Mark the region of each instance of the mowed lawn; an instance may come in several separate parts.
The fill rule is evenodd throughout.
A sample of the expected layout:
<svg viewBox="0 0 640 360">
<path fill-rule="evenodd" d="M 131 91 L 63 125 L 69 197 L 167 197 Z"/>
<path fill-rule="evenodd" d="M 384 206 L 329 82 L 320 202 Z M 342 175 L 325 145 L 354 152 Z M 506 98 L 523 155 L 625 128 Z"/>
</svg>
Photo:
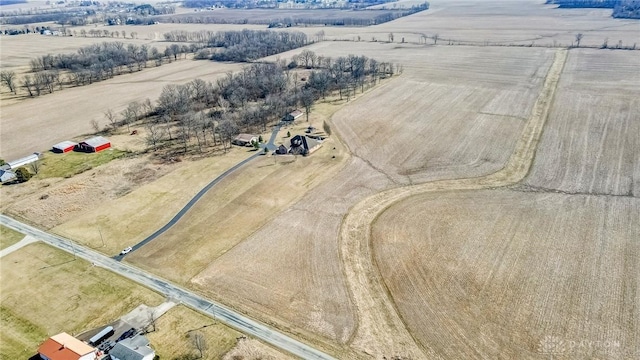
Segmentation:
<svg viewBox="0 0 640 360">
<path fill-rule="evenodd" d="M 4 226 L 0 225 L 0 250 L 8 247 L 20 241 L 24 236 L 24 235 L 9 228 Z"/>
<path fill-rule="evenodd" d="M 37 174 L 40 179 L 56 177 L 62 177 L 67 178 L 86 171 L 115 159 L 125 156 L 126 152 L 112 148 L 96 153 L 71 152 L 64 154 L 47 153 L 43 155 Z"/>
</svg>

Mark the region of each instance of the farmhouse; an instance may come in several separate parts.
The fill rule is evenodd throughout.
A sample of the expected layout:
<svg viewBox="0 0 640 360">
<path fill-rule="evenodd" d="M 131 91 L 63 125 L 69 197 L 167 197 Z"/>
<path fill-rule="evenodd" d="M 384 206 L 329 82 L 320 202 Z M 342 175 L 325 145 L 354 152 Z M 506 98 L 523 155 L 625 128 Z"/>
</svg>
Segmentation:
<svg viewBox="0 0 640 360">
<path fill-rule="evenodd" d="M 112 360 L 153 360 L 156 352 L 149 346 L 149 342 L 143 335 L 138 335 L 132 338 L 128 338 L 119 342 L 110 350 L 109 354 Z"/>
<path fill-rule="evenodd" d="M 301 117 L 303 114 L 303 112 L 301 110 L 297 109 L 284 116 L 282 120 L 286 122 L 292 122 L 297 119 Z"/>
<path fill-rule="evenodd" d="M 13 181 L 17 179 L 17 177 L 15 173 L 7 170 L 0 170 L 0 183 L 4 183 Z"/>
<path fill-rule="evenodd" d="M 105 149 L 112 147 L 110 143 L 105 137 L 97 136 L 86 140 L 78 144 L 75 148 L 79 151 L 86 152 L 98 152 Z"/>
<path fill-rule="evenodd" d="M 51 337 L 47 340 L 39 347 L 38 352 L 41 359 L 46 360 L 92 360 L 97 359 L 97 349 L 81 341 L 66 333 L 61 333 Z"/>
<path fill-rule="evenodd" d="M 53 145 L 52 150 L 53 152 L 58 153 L 64 153 L 72 151 L 78 144 L 74 142 L 70 141 L 64 141 L 57 144 Z"/>
<path fill-rule="evenodd" d="M 9 169 L 15 169 L 28 164 L 35 162 L 39 160 L 41 154 L 36 152 L 30 155 L 7 163 Z"/>
<path fill-rule="evenodd" d="M 289 153 L 296 155 L 301 155 L 305 156 L 312 153 L 321 147 L 322 142 L 308 137 L 303 135 L 295 135 L 291 140 L 291 144 L 290 148 Z"/>
<path fill-rule="evenodd" d="M 255 135 L 242 133 L 237 136 L 232 141 L 233 144 L 240 146 L 249 146 L 254 142 L 258 142 L 258 137 Z"/>
</svg>

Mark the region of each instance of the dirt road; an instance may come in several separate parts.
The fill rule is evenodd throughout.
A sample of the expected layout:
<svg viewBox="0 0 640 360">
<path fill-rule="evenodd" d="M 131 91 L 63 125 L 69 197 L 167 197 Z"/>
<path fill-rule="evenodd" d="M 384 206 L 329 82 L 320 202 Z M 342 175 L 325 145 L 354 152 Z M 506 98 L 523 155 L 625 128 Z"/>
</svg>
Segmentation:
<svg viewBox="0 0 640 360">
<path fill-rule="evenodd" d="M 543 87 L 515 149 L 505 167 L 494 173 L 480 177 L 437 181 L 391 189 L 374 195 L 355 205 L 344 218 L 341 229 L 340 251 L 351 296 L 358 313 L 358 327 L 350 343 L 354 348 L 376 356 L 382 354 L 422 358 L 433 354 L 425 354 L 412 337 L 398 314 L 372 258 L 370 243 L 370 227 L 376 217 L 393 204 L 407 197 L 428 192 L 459 190 L 475 190 L 512 185 L 522 180 L 527 174 L 532 164 L 537 147 L 554 98 L 555 93 L 568 53 L 566 49 L 559 49 L 547 74 Z"/>
</svg>

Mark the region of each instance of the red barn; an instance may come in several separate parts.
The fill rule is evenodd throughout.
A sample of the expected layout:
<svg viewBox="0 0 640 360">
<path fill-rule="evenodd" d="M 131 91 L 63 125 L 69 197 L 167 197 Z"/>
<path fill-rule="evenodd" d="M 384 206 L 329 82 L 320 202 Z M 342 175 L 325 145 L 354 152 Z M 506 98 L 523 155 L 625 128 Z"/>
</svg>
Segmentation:
<svg viewBox="0 0 640 360">
<path fill-rule="evenodd" d="M 85 152 L 98 152 L 105 149 L 112 147 L 110 143 L 106 138 L 99 136 L 85 140 L 77 145 L 77 150 Z"/>
<path fill-rule="evenodd" d="M 70 141 L 64 141 L 62 142 L 57 144 L 52 147 L 52 151 L 56 153 L 64 153 L 72 151 L 78 144 L 74 142 Z"/>
</svg>

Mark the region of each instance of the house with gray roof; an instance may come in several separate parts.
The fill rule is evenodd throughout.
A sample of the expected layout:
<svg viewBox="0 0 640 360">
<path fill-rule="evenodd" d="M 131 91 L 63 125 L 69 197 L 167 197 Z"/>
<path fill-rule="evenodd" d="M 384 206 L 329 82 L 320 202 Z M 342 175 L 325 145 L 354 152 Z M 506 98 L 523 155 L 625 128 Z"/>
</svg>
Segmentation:
<svg viewBox="0 0 640 360">
<path fill-rule="evenodd" d="M 108 352 L 112 360 L 153 360 L 156 352 L 149 346 L 149 342 L 147 338 L 141 335 L 137 335 L 133 337 L 125 339 L 119 342 Z"/>
</svg>

